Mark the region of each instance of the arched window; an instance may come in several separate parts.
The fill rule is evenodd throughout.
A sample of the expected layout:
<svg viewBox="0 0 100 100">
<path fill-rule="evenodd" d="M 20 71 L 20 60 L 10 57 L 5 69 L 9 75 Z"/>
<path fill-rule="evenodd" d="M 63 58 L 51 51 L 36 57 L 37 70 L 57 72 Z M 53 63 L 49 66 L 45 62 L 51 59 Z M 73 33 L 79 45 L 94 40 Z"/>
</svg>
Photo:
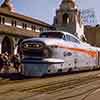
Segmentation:
<svg viewBox="0 0 100 100">
<path fill-rule="evenodd" d="M 23 30 L 24 29 L 26 29 L 27 28 L 27 24 L 26 23 L 22 23 Z"/>
<path fill-rule="evenodd" d="M 12 20 L 12 26 L 15 26 L 16 28 L 16 21 Z"/>
<path fill-rule="evenodd" d="M 69 23 L 69 16 L 66 12 L 63 16 L 63 24 L 65 24 Z"/>
<path fill-rule="evenodd" d="M 1 16 L 0 19 L 0 25 L 2 21 L 1 20 Z"/>
<path fill-rule="evenodd" d="M 2 20 L 2 24 L 5 24 L 5 18 L 3 16 Z"/>
<path fill-rule="evenodd" d="M 36 27 L 35 25 L 31 25 L 31 28 L 35 33 Z"/>
</svg>

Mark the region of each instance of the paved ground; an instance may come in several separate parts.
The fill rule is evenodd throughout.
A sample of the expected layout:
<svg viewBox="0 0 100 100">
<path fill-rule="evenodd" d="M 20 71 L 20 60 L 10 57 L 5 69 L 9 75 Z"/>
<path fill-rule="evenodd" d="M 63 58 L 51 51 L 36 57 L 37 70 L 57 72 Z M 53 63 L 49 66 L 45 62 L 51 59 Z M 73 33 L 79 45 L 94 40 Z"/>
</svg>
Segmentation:
<svg viewBox="0 0 100 100">
<path fill-rule="evenodd" d="M 0 74 L 0 100 L 100 100 L 100 71 L 92 71 L 94 72 L 89 72 L 73 74 L 58 76 L 42 78 L 26 78 L 17 74 Z"/>
</svg>

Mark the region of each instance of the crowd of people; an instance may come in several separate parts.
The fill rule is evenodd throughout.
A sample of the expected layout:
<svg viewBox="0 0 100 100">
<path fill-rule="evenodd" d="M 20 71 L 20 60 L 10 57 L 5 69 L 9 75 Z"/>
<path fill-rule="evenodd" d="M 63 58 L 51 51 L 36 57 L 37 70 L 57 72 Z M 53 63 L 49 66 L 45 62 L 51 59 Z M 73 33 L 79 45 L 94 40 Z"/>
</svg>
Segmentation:
<svg viewBox="0 0 100 100">
<path fill-rule="evenodd" d="M 0 72 L 1 72 L 3 68 L 3 72 L 8 73 L 11 67 L 13 67 L 14 68 L 16 72 L 20 72 L 21 64 L 21 59 L 19 54 L 14 55 L 16 54 L 12 54 L 12 55 L 7 53 L 7 52 L 0 54 Z"/>
</svg>

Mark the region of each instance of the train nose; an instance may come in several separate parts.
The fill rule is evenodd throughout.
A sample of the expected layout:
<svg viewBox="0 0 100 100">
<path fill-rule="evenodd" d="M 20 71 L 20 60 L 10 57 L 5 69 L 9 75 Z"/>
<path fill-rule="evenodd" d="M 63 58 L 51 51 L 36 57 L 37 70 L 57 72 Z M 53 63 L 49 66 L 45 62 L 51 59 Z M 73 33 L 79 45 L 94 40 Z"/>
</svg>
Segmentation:
<svg viewBox="0 0 100 100">
<path fill-rule="evenodd" d="M 50 50 L 51 51 L 48 47 L 47 45 L 40 41 L 34 41 L 32 42 L 27 42 L 23 43 L 22 48 L 24 55 L 26 55 L 34 57 L 40 57 L 38 58 L 43 57 L 41 58 L 46 57 L 46 58 L 49 57 L 51 54 Z"/>
</svg>

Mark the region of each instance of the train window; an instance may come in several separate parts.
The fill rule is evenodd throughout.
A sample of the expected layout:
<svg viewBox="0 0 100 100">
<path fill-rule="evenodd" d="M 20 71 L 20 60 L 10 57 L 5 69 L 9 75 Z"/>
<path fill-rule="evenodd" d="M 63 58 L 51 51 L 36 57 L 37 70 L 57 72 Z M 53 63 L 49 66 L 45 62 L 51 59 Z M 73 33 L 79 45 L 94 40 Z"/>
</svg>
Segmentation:
<svg viewBox="0 0 100 100">
<path fill-rule="evenodd" d="M 76 43 L 80 43 L 76 38 L 75 41 Z"/>
<path fill-rule="evenodd" d="M 66 41 L 70 41 L 70 36 L 68 35 L 66 35 Z"/>
<path fill-rule="evenodd" d="M 59 32 L 44 32 L 40 34 L 40 37 L 44 37 L 43 38 L 45 37 L 50 38 L 63 38 L 63 33 Z"/>
<path fill-rule="evenodd" d="M 64 40 L 73 42 L 80 43 L 79 40 L 78 40 L 75 38 L 71 36 L 67 35 L 66 35 L 64 39 Z"/>
<path fill-rule="evenodd" d="M 64 35 L 62 36 L 63 40 L 66 40 L 66 36 Z"/>
<path fill-rule="evenodd" d="M 80 43 L 76 38 L 70 36 L 70 41 L 73 42 Z"/>
</svg>

